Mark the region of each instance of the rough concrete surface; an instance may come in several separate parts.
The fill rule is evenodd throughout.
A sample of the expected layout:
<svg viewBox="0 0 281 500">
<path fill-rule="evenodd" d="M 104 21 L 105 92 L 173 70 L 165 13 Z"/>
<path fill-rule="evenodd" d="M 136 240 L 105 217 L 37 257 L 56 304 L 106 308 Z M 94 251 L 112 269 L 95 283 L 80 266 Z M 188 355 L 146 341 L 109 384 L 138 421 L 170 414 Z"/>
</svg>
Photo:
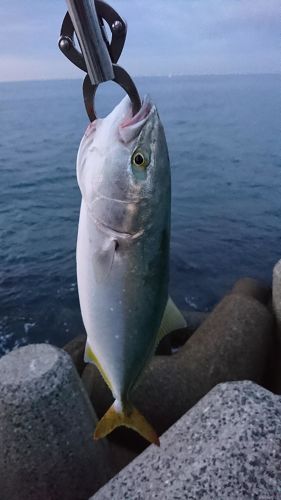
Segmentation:
<svg viewBox="0 0 281 500">
<path fill-rule="evenodd" d="M 252 382 L 245 381 L 221 384 L 216 387 L 162 436 L 160 449 L 152 445 L 93 496 L 93 500 L 149 500 L 153 499 L 170 500 L 281 500 L 281 399 Z"/>
<path fill-rule="evenodd" d="M 279 260 L 275 266 L 273 270 L 273 277 L 272 300 L 272 305 L 276 320 L 279 339 L 280 343 L 281 341 L 281 260 Z"/>
<path fill-rule="evenodd" d="M 108 448 L 105 441 L 94 442 L 93 433 L 96 422 L 96 417 L 85 390 L 70 358 L 65 352 L 50 345 L 42 344 L 23 347 L 8 354 L 0 359 L 0 500 L 83 500 L 93 494 L 107 479 Z"/>
<path fill-rule="evenodd" d="M 252 278 L 248 277 L 244 277 L 239 279 L 235 284 L 232 290 L 232 293 L 236 293 L 238 294 L 252 297 L 264 304 L 267 304 L 270 299 L 271 295 L 271 288 L 267 285 L 259 280 Z"/>
<path fill-rule="evenodd" d="M 80 376 L 86 366 L 86 364 L 84 361 L 84 355 L 86 340 L 86 334 L 82 334 L 69 341 L 63 348 L 70 356 L 79 374 Z"/>
</svg>

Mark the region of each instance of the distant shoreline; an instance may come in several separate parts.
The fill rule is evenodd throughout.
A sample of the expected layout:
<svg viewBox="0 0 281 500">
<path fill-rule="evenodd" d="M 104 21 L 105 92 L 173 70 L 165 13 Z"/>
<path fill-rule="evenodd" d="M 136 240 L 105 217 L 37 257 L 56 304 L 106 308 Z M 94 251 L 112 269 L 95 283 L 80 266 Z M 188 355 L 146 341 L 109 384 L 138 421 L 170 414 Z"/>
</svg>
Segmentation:
<svg viewBox="0 0 281 500">
<path fill-rule="evenodd" d="M 211 74 L 207 73 L 191 74 L 176 74 L 150 75 L 132 75 L 132 77 L 137 79 L 144 78 L 180 78 L 178 77 L 186 78 L 190 78 L 211 77 L 209 78 L 218 77 L 252 77 L 261 76 L 265 77 L 270 76 L 281 76 L 281 72 L 264 73 L 217 73 Z M 35 79 L 13 80 L 0 80 L 0 84 L 19 83 L 47 82 L 70 81 L 81 81 L 84 77 L 83 73 L 80 78 L 57 78 Z"/>
</svg>

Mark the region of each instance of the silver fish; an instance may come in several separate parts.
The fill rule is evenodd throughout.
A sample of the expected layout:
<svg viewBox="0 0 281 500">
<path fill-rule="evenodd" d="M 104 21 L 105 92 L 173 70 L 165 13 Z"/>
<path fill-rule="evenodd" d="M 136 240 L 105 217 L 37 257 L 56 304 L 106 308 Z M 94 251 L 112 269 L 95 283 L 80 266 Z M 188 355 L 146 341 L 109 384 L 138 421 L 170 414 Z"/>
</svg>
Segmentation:
<svg viewBox="0 0 281 500">
<path fill-rule="evenodd" d="M 161 335 L 176 327 L 182 327 L 185 323 L 181 315 L 168 297 L 171 190 L 170 185 L 170 166 L 165 134 L 155 106 L 145 97 L 140 111 L 132 118 L 131 102 L 126 96 L 117 107 L 104 119 L 98 119 L 89 126 L 80 144 L 77 160 L 77 179 L 82 196 L 77 245 L 77 278 L 81 312 L 87 335 L 85 360 L 96 364 L 113 393 L 115 402 L 96 427 L 95 438 L 103 437 L 120 425 L 130 426 L 151 442 L 160 443 L 153 428 L 130 402 L 131 394 L 154 350 Z"/>
</svg>

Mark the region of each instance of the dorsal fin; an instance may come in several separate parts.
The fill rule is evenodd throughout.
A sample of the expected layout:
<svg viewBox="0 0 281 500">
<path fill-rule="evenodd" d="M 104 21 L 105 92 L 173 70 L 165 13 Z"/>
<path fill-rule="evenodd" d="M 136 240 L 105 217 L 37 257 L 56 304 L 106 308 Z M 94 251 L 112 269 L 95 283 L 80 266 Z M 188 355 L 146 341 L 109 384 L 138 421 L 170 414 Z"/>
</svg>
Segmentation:
<svg viewBox="0 0 281 500">
<path fill-rule="evenodd" d="M 162 319 L 160 327 L 157 336 L 157 343 L 159 343 L 162 338 L 173 331 L 178 329 L 185 328 L 187 325 L 186 321 L 183 315 L 169 296 L 167 303 Z"/>
</svg>

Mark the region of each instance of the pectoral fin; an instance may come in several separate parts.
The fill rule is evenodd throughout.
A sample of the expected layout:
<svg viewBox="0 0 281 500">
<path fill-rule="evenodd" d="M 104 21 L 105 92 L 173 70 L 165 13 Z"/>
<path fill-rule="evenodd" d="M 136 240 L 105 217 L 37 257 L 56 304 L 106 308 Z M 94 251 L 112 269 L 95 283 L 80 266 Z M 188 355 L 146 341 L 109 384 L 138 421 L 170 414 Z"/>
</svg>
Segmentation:
<svg viewBox="0 0 281 500">
<path fill-rule="evenodd" d="M 169 296 L 167 303 L 158 333 L 157 338 L 157 344 L 165 336 L 173 331 L 178 329 L 185 328 L 187 324 L 182 314 Z"/>
<path fill-rule="evenodd" d="M 94 270 L 96 281 L 100 283 L 106 280 L 109 275 L 112 268 L 113 263 L 116 250 L 117 246 L 117 240 L 109 238 L 103 242 L 102 246 L 95 251 L 93 259 Z"/>
</svg>

